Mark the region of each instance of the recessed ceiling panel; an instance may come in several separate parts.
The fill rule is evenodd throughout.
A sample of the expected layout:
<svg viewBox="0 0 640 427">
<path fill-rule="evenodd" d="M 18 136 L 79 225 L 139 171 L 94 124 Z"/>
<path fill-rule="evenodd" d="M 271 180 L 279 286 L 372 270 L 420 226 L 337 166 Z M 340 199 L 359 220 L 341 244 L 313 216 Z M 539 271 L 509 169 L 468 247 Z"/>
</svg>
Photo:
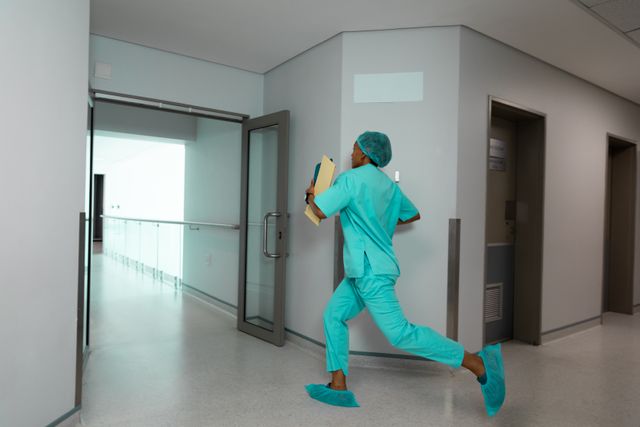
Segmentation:
<svg viewBox="0 0 640 427">
<path fill-rule="evenodd" d="M 623 32 L 629 32 L 640 28 L 640 1 L 636 0 L 612 0 L 593 7 L 592 10 L 601 16 Z"/>
<path fill-rule="evenodd" d="M 588 7 L 592 7 L 600 4 L 605 3 L 612 0 L 579 0 L 581 3 Z"/>
<path fill-rule="evenodd" d="M 627 35 L 637 42 L 640 43 L 640 29 L 638 29 L 638 30 L 627 33 Z"/>
</svg>

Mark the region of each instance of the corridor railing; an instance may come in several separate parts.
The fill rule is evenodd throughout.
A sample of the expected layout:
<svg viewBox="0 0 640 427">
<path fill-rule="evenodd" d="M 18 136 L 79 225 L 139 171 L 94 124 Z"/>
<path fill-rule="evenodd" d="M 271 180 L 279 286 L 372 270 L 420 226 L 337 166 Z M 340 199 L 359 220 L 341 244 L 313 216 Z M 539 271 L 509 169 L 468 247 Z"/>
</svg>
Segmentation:
<svg viewBox="0 0 640 427">
<path fill-rule="evenodd" d="M 194 232 L 218 229 L 239 230 L 239 224 L 234 224 L 180 221 L 173 221 L 102 215 L 103 221 L 103 250 L 104 254 L 138 271 L 149 274 L 155 279 L 173 284 L 176 288 L 182 286 L 184 265 L 183 261 L 184 251 L 185 231 Z"/>
</svg>

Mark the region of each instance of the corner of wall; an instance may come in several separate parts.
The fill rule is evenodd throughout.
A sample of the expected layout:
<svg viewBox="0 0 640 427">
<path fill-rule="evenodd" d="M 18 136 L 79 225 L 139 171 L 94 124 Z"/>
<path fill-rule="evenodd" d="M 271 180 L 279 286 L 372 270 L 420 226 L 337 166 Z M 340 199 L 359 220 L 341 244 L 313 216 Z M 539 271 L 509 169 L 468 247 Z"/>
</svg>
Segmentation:
<svg viewBox="0 0 640 427">
<path fill-rule="evenodd" d="M 478 151 L 473 143 L 477 139 L 473 133 L 477 130 L 484 118 L 474 118 L 479 113 L 475 109 L 475 104 L 471 104 L 473 87 L 473 83 L 470 79 L 470 68 L 468 64 L 467 45 L 472 30 L 464 26 L 458 26 L 458 55 L 459 59 L 458 92 L 458 138 L 456 200 L 456 216 L 461 219 L 459 289 L 459 340 L 471 351 L 480 350 L 483 344 L 483 284 L 484 270 L 483 257 L 476 256 L 479 250 L 483 251 L 484 233 L 481 229 L 484 222 L 484 210 L 479 206 L 485 203 L 476 194 L 484 194 L 485 188 L 484 180 L 477 178 L 482 172 L 470 166 L 478 155 L 482 156 L 482 150 Z"/>
<path fill-rule="evenodd" d="M 342 62 L 342 37 L 338 35 L 285 62 L 266 73 L 264 77 L 264 90 L 263 107 L 265 114 L 284 109 L 291 111 L 289 157 L 294 160 L 289 165 L 289 258 L 287 264 L 287 276 L 285 312 L 285 325 L 288 331 L 318 341 L 323 341 L 322 310 L 333 289 L 333 220 L 325 221 L 317 227 L 310 223 L 304 214 L 305 205 L 299 198 L 308 184 L 315 163 L 325 154 L 335 157 L 340 144 L 340 118 L 341 114 L 340 97 L 340 81 Z"/>
</svg>

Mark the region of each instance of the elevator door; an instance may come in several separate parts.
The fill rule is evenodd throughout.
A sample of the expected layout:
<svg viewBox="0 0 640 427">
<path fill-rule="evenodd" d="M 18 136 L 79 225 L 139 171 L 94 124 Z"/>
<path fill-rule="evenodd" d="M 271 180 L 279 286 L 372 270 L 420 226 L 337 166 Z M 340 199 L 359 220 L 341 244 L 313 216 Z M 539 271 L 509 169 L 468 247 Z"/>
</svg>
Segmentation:
<svg viewBox="0 0 640 427">
<path fill-rule="evenodd" d="M 635 248 L 635 244 L 636 166 L 637 149 L 635 144 L 609 136 L 606 210 L 604 275 L 603 312 L 609 311 L 628 314 L 633 314 L 633 287 Z"/>
<path fill-rule="evenodd" d="M 489 163 L 487 194 L 487 262 L 485 293 L 486 312 L 485 317 L 485 339 L 487 343 L 503 341 L 513 337 L 514 264 L 515 246 L 516 157 L 516 123 L 494 116 L 491 121 L 491 146 Z"/>
</svg>

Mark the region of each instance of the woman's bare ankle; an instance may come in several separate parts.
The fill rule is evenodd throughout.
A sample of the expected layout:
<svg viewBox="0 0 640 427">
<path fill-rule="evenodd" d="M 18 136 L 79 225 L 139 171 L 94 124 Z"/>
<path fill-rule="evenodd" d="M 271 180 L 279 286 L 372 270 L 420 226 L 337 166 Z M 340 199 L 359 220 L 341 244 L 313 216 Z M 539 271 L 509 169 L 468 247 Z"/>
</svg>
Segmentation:
<svg viewBox="0 0 640 427">
<path fill-rule="evenodd" d="M 465 353 L 462 366 L 473 372 L 476 377 L 480 377 L 485 374 L 485 369 L 483 360 L 477 355 L 466 352 Z"/>
<path fill-rule="evenodd" d="M 337 371 L 334 371 L 330 374 L 332 374 L 332 379 L 330 384 L 329 385 L 330 388 L 336 390 L 345 390 L 347 389 L 346 382 L 346 377 L 341 369 Z"/>
<path fill-rule="evenodd" d="M 333 382 L 332 381 L 329 385 L 330 388 L 334 390 L 337 390 L 342 391 L 347 390 L 347 388 L 346 384 L 337 384 Z"/>
</svg>

